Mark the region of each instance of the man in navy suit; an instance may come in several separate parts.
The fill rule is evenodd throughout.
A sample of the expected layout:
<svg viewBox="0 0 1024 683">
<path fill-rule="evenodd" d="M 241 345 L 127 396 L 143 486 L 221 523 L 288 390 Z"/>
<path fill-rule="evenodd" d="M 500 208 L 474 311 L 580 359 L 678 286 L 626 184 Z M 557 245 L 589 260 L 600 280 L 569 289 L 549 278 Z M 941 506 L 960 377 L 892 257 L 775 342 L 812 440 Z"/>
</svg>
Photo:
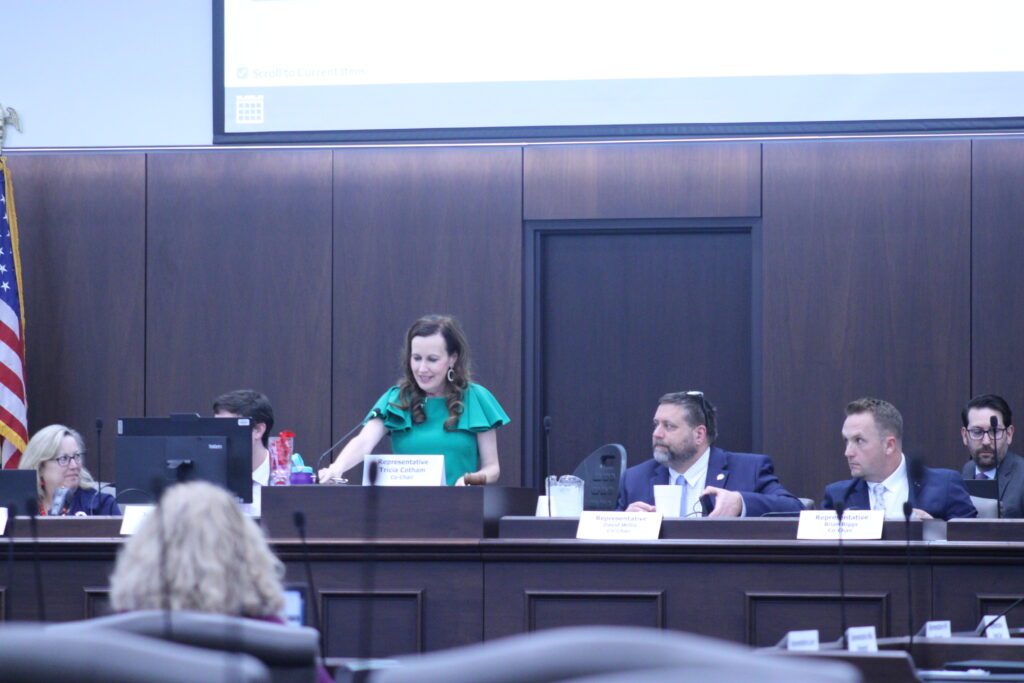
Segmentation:
<svg viewBox="0 0 1024 683">
<path fill-rule="evenodd" d="M 903 504 L 909 500 L 916 519 L 977 517 L 977 513 L 960 475 L 952 470 L 909 466 L 902 450 L 903 420 L 898 410 L 891 403 L 875 398 L 862 398 L 847 404 L 842 433 L 846 446 L 845 456 L 853 478 L 827 485 L 822 507 L 833 510 L 840 501 L 846 509 L 884 509 L 886 519 L 904 519 Z"/>
<path fill-rule="evenodd" d="M 662 395 L 654 419 L 654 430 L 652 435 L 653 459 L 628 469 L 621 480 L 618 509 L 632 511 L 656 511 L 654 504 L 654 485 L 677 484 L 684 487 L 681 510 L 662 511 L 665 516 L 700 516 L 700 496 L 711 495 L 715 502 L 710 517 L 742 516 L 755 517 L 771 512 L 799 512 L 803 506 L 781 484 L 775 475 L 772 460 L 764 455 L 728 452 L 712 445 L 717 435 L 716 411 L 713 405 L 705 399 L 702 392 L 679 392 Z"/>
</svg>

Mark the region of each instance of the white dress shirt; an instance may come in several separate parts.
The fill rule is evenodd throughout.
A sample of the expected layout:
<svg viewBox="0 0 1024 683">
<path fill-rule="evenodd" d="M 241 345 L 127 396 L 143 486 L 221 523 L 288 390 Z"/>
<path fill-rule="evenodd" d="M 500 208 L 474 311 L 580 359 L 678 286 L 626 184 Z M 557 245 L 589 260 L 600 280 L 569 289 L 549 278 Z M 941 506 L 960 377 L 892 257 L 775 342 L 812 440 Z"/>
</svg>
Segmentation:
<svg viewBox="0 0 1024 683">
<path fill-rule="evenodd" d="M 682 503 L 681 517 L 686 517 L 694 513 L 696 518 L 700 516 L 701 508 L 699 501 L 701 493 L 706 485 L 706 478 L 709 460 L 710 446 L 701 455 L 685 473 L 680 474 L 669 467 L 670 484 L 685 486 L 685 494 L 681 497 Z"/>
<path fill-rule="evenodd" d="M 252 504 L 243 504 L 242 511 L 247 514 L 255 516 L 261 516 L 261 487 L 269 485 L 270 465 L 270 458 L 268 455 L 252 474 Z"/>
<path fill-rule="evenodd" d="M 901 453 L 900 464 L 892 474 L 882 482 L 876 483 L 868 482 L 869 492 L 869 500 L 871 509 L 881 509 L 879 502 L 879 496 L 883 499 L 884 504 L 885 518 L 904 520 L 903 505 L 909 498 L 909 486 L 905 456 Z M 884 486 L 884 494 L 880 494 L 880 490 Z"/>
</svg>

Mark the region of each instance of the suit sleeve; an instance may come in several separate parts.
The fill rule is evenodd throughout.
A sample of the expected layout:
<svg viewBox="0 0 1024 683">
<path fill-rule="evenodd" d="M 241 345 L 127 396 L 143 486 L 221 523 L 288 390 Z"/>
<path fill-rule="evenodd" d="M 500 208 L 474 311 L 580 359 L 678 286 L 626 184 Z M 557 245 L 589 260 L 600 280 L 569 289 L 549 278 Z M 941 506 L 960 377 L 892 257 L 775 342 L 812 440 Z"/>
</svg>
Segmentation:
<svg viewBox="0 0 1024 683">
<path fill-rule="evenodd" d="M 823 495 L 822 502 L 822 509 L 834 509 L 834 501 L 831 494 L 830 487 L 826 487 Z"/>
<path fill-rule="evenodd" d="M 802 508 L 801 502 L 784 488 L 775 474 L 773 463 L 770 458 L 764 457 L 759 464 L 753 492 L 741 492 L 748 517 L 759 517 L 771 512 L 799 512 Z"/>
<path fill-rule="evenodd" d="M 973 518 L 977 517 L 977 511 L 971 500 L 962 478 L 958 473 L 950 471 L 950 474 L 947 492 L 947 503 L 944 518 L 946 520 L 957 518 Z"/>
</svg>

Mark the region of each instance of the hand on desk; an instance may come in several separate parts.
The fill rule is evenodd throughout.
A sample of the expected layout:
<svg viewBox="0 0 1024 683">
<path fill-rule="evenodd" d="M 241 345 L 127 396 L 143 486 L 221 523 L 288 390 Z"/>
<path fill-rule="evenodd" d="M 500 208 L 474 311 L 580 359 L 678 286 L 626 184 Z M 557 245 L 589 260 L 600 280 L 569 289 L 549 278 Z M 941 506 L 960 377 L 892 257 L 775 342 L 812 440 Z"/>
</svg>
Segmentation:
<svg viewBox="0 0 1024 683">
<path fill-rule="evenodd" d="M 919 521 L 924 520 L 934 519 L 932 515 L 925 511 L 921 509 L 913 508 L 912 519 L 919 520 Z"/>
<path fill-rule="evenodd" d="M 708 517 L 712 518 L 719 517 L 738 517 L 742 515 L 743 507 L 743 501 L 742 496 L 739 492 L 731 491 L 722 488 L 711 486 L 706 486 L 701 495 L 710 495 L 715 497 L 715 505 Z"/>
<path fill-rule="evenodd" d="M 625 511 L 628 512 L 655 512 L 657 511 L 655 506 L 642 501 L 637 501 L 630 504 Z"/>
</svg>

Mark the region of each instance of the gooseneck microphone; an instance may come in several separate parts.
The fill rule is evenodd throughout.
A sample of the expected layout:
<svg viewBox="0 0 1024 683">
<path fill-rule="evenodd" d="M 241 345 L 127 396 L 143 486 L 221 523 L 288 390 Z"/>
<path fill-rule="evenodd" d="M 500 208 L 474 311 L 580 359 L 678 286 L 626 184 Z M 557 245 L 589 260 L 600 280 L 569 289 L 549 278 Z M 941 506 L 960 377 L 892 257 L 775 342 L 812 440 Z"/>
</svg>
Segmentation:
<svg viewBox="0 0 1024 683">
<path fill-rule="evenodd" d="M 306 520 L 304 512 L 300 510 L 296 510 L 293 514 L 293 523 L 300 539 L 303 553 L 303 559 L 309 592 L 309 600 L 312 607 L 314 624 L 318 632 L 322 634 L 322 625 L 320 619 L 318 601 L 319 597 L 315 588 L 309 555 L 306 531 Z"/>
<path fill-rule="evenodd" d="M 40 622 L 46 622 L 45 605 L 40 557 L 39 552 L 38 520 L 38 502 L 34 497 L 26 500 L 26 511 L 29 517 L 33 544 L 33 562 L 38 614 Z"/>
<path fill-rule="evenodd" d="M 994 452 L 994 457 L 996 462 L 995 473 L 995 478 L 997 489 L 997 518 L 1002 518 L 1002 505 L 1001 501 L 1002 495 L 1002 488 L 1000 485 L 1000 480 L 999 469 L 1001 464 L 998 457 L 998 448 L 996 435 L 996 431 L 999 425 L 997 416 L 990 416 L 990 427 L 992 431 L 992 445 Z"/>
<path fill-rule="evenodd" d="M 906 543 L 906 569 L 907 591 L 907 614 L 909 642 L 908 650 L 913 657 L 912 651 L 914 634 L 912 604 L 912 576 L 911 553 L 911 520 L 913 509 L 911 504 L 908 500 L 903 503 L 903 511 L 905 523 Z"/>
<path fill-rule="evenodd" d="M 14 557 L 15 535 L 15 520 L 17 513 L 16 507 L 13 503 L 9 503 L 6 507 L 8 515 L 7 524 L 8 530 L 7 559 L 7 572 L 8 576 L 6 585 L 8 588 L 14 585 Z M 11 599 L 15 591 L 5 590 L 5 596 L 6 608 L 9 614 L 14 614 L 13 609 L 11 606 Z"/>
<path fill-rule="evenodd" d="M 97 489 L 90 506 L 90 515 L 95 515 L 101 492 L 103 488 L 102 477 L 102 440 L 103 420 L 100 418 L 96 418 L 95 423 L 97 442 Z"/>
<path fill-rule="evenodd" d="M 378 408 L 374 408 L 367 419 L 358 423 L 349 431 L 318 457 L 316 463 L 314 470 L 314 475 L 317 482 L 319 482 L 319 478 L 318 473 L 323 463 L 323 459 L 327 456 L 332 454 L 339 445 L 349 439 L 356 432 L 362 428 L 365 423 L 372 419 L 383 419 L 383 411 Z"/>
<path fill-rule="evenodd" d="M 550 440 L 552 423 L 552 419 L 549 415 L 545 415 L 542 422 L 545 436 L 544 459 L 543 485 L 546 498 L 548 518 L 551 518 L 552 514 L 551 491 L 549 490 L 548 481 L 551 472 L 550 457 Z"/>
<path fill-rule="evenodd" d="M 1017 599 L 1001 612 L 978 632 L 978 637 L 982 637 L 990 626 L 1006 615 L 1024 601 L 1024 597 L 1022 597 Z"/>
<path fill-rule="evenodd" d="M 842 650 L 847 647 L 846 637 L 847 631 L 847 622 L 845 580 L 845 565 L 842 538 L 842 518 L 845 511 L 845 501 L 853 487 L 851 486 L 844 497 L 834 505 L 838 523 L 837 535 L 838 539 L 839 579 L 840 601 L 841 631 L 840 643 Z"/>
</svg>

